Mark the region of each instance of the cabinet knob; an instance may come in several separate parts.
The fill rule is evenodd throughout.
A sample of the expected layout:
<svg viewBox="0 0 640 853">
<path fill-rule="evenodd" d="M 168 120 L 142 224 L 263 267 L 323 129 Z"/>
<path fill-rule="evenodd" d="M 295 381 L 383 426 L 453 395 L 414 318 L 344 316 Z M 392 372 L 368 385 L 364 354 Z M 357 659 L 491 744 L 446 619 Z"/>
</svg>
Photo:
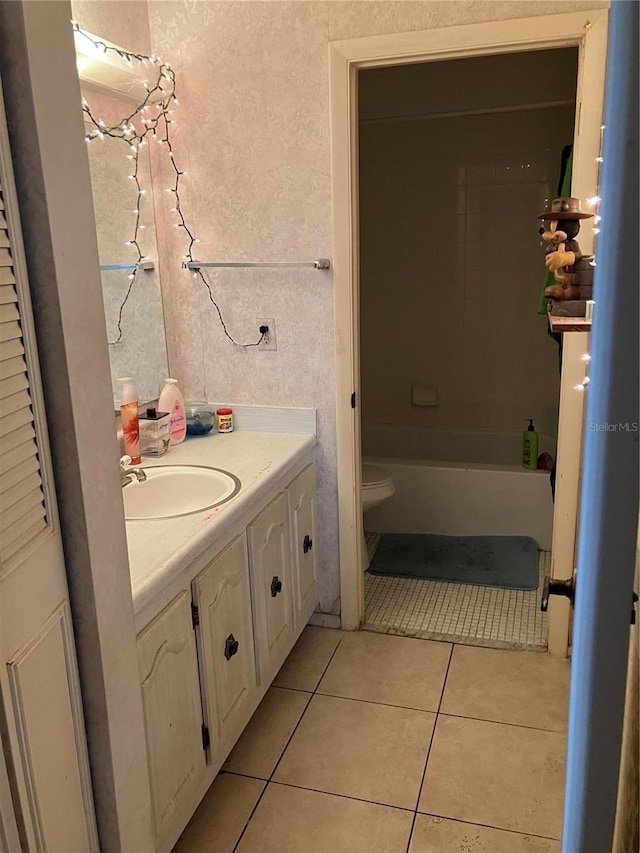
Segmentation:
<svg viewBox="0 0 640 853">
<path fill-rule="evenodd" d="M 225 658 L 228 660 L 232 657 L 238 652 L 239 646 L 239 642 L 235 638 L 233 634 L 230 634 L 226 639 L 225 643 L 224 654 Z"/>
<path fill-rule="evenodd" d="M 313 542 L 308 534 L 304 536 L 303 545 L 303 551 L 305 554 L 312 550 Z"/>
<path fill-rule="evenodd" d="M 271 596 L 276 597 L 282 590 L 282 581 L 275 575 L 272 580 L 270 590 L 271 588 Z"/>
</svg>

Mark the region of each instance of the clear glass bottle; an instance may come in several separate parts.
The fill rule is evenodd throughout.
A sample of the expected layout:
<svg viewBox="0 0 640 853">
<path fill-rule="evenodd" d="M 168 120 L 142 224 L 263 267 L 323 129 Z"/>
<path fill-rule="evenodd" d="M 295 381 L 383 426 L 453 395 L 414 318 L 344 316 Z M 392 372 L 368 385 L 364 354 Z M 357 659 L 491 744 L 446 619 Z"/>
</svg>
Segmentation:
<svg viewBox="0 0 640 853">
<path fill-rule="evenodd" d="M 140 441 L 141 455 L 160 457 L 170 450 L 170 412 L 159 412 L 154 408 L 147 408 L 146 413 L 139 416 Z"/>
</svg>

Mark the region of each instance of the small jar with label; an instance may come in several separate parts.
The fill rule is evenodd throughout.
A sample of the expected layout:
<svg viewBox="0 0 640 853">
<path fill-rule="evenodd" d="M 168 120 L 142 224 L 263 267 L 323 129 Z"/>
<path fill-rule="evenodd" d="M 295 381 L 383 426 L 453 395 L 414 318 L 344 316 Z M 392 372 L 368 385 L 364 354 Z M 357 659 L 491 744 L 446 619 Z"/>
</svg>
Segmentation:
<svg viewBox="0 0 640 853">
<path fill-rule="evenodd" d="M 219 433 L 231 433 L 233 430 L 233 410 L 230 408 L 220 408 L 216 410 L 217 428 Z"/>
</svg>

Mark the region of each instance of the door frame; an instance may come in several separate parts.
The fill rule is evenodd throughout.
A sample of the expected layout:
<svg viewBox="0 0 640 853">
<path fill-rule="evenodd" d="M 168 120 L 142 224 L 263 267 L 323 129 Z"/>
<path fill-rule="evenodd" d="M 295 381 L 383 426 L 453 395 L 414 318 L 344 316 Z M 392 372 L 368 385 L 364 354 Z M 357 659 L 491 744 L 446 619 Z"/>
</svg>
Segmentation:
<svg viewBox="0 0 640 853">
<path fill-rule="evenodd" d="M 585 10 L 580 12 L 509 20 L 352 39 L 329 44 L 333 214 L 333 263 L 335 304 L 337 457 L 341 610 L 342 629 L 357 630 L 364 616 L 364 582 L 362 566 L 361 437 L 358 403 L 360 399 L 358 209 L 358 135 L 357 74 L 360 69 L 484 55 L 577 46 L 579 51 L 572 185 L 572 194 L 581 199 L 596 196 L 603 110 L 608 10 Z M 553 577 L 571 577 L 574 565 L 584 400 L 568 382 L 571 370 L 563 370 L 565 381 L 561 393 L 561 419 L 559 424 L 558 467 L 561 472 L 556 485 L 552 555 Z M 570 610 L 563 602 L 552 600 L 549 611 L 550 652 L 566 656 L 568 646 Z M 577 371 L 588 342 L 583 334 L 568 338 L 563 364 Z M 592 249 L 593 236 L 589 229 L 582 238 L 585 254 Z"/>
</svg>

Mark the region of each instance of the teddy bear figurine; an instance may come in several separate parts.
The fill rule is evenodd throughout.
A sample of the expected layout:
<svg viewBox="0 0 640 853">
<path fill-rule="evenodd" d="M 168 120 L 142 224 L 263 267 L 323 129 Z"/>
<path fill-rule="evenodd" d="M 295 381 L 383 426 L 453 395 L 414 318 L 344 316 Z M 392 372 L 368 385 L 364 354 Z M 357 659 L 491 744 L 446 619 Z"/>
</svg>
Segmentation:
<svg viewBox="0 0 640 853">
<path fill-rule="evenodd" d="M 575 238 L 580 231 L 580 220 L 593 217 L 593 214 L 581 212 L 579 198 L 565 197 L 552 200 L 550 209 L 537 217 L 545 222 L 546 228 L 541 230 L 543 240 L 547 245 L 545 252 L 545 264 L 548 270 L 553 273 L 556 283 L 545 288 L 545 296 L 557 301 L 580 300 L 580 275 L 576 269 L 584 257 Z"/>
</svg>

